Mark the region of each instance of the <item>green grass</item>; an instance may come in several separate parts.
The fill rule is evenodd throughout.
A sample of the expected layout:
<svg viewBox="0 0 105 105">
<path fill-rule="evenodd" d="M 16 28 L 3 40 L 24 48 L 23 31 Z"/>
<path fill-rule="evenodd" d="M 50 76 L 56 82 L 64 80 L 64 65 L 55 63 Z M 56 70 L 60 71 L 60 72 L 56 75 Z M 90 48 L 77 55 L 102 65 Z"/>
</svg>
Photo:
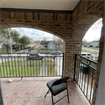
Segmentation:
<svg viewBox="0 0 105 105">
<path fill-rule="evenodd" d="M 43 54 L 49 53 L 49 54 L 54 51 L 50 50 L 41 50 L 43 51 L 38 51 L 38 53 Z"/>
<path fill-rule="evenodd" d="M 56 77 L 57 73 L 55 65 L 51 65 L 51 64 L 47 66 L 47 75 L 50 76 L 54 76 L 55 75 Z"/>
<path fill-rule="evenodd" d="M 7 49 L 5 48 L 6 49 L 2 48 L 0 49 L 0 53 L 7 53 Z M 10 54 L 11 51 L 9 47 L 8 51 Z M 12 48 L 12 52 L 15 52 L 14 48 L 13 50 Z"/>
<path fill-rule="evenodd" d="M 94 51 L 90 51 L 82 49 L 82 52 L 87 52 L 92 54 L 96 54 L 96 52 Z"/>
<path fill-rule="evenodd" d="M 14 76 L 38 76 L 40 72 L 40 69 L 42 65 L 42 61 L 40 60 L 32 60 L 34 61 L 28 60 L 29 61 L 25 60 L 23 61 L 21 60 L 16 60 L 12 61 L 7 61 L 2 63 L 4 64 L 0 64 L 1 75 L 2 77 L 6 77 L 9 76 L 7 77 Z"/>
<path fill-rule="evenodd" d="M 55 66 L 55 62 L 52 60 L 45 60 L 42 62 L 48 64 L 47 67 L 47 75 L 50 76 L 57 75 L 56 67 Z"/>
<path fill-rule="evenodd" d="M 0 67 L 1 77 L 11 77 L 15 76 L 13 77 L 18 76 L 16 77 L 20 76 L 18 77 L 25 76 L 38 76 L 40 72 L 42 66 L 42 62 L 43 63 L 49 64 L 47 66 L 47 74 L 48 76 L 53 75 L 51 76 L 56 75 L 57 75 L 57 73 L 55 65 L 54 64 L 53 66 L 54 62 L 53 60 L 14 60 L 12 61 L 8 61 L 1 63 L 0 62 Z"/>
<path fill-rule="evenodd" d="M 99 48 L 89 47 L 89 49 L 99 50 Z"/>
</svg>

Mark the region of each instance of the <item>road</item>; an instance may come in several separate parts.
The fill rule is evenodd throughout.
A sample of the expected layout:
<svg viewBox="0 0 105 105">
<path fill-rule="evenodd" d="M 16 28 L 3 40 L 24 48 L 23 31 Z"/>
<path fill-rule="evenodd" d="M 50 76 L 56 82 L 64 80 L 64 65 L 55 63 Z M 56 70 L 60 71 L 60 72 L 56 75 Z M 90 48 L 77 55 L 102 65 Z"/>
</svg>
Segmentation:
<svg viewBox="0 0 105 105">
<path fill-rule="evenodd" d="M 99 50 L 91 49 L 87 47 L 82 47 L 82 49 L 89 51 L 93 51 L 97 53 L 99 53 Z"/>
</svg>

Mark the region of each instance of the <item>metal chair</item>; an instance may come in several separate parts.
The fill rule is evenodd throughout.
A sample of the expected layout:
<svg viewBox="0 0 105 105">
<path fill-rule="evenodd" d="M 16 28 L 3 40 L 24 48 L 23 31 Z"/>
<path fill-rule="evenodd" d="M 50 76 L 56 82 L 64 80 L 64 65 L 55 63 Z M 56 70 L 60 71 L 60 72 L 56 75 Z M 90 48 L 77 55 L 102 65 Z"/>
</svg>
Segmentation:
<svg viewBox="0 0 105 105">
<path fill-rule="evenodd" d="M 44 97 L 46 97 L 47 94 L 51 92 L 52 101 L 52 105 L 56 104 L 56 103 L 62 99 L 67 96 L 68 100 L 68 104 L 69 102 L 69 96 L 68 92 L 67 81 L 69 78 L 69 76 L 64 76 L 66 77 L 63 77 L 59 79 L 55 79 L 48 82 L 47 81 L 47 86 L 49 90 L 47 92 Z M 55 96 L 60 93 L 64 91 L 65 90 L 67 90 L 67 94 L 55 102 L 53 100 L 53 96 Z"/>
</svg>

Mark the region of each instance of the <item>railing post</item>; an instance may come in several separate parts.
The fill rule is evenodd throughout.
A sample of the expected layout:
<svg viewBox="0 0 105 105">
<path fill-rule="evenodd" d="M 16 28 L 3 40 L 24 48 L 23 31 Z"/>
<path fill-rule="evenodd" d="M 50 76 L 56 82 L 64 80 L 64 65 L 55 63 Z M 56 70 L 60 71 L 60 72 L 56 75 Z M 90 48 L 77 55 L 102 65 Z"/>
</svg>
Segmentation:
<svg viewBox="0 0 105 105">
<path fill-rule="evenodd" d="M 75 81 L 75 76 L 76 64 L 76 55 L 75 53 L 75 58 L 74 69 L 74 77 L 73 81 Z"/>
<path fill-rule="evenodd" d="M 62 64 L 62 77 L 63 77 L 64 65 L 64 52 L 63 54 L 63 58 L 62 61 L 63 59 Z"/>
</svg>

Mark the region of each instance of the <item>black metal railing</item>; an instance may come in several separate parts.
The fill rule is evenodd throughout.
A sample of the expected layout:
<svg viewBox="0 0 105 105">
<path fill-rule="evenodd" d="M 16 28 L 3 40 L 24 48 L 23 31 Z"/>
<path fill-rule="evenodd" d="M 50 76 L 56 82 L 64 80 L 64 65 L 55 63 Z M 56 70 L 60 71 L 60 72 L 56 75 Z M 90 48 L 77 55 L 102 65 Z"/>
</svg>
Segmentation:
<svg viewBox="0 0 105 105">
<path fill-rule="evenodd" d="M 81 56 L 81 55 L 76 54 L 75 57 L 74 72 L 74 80 L 77 84 L 85 96 L 89 102 L 91 104 L 92 104 L 93 92 L 95 80 L 94 78 L 95 78 L 96 71 L 96 67 L 97 63 Z"/>
<path fill-rule="evenodd" d="M 31 55 L 27 54 L 1 54 L 0 57 L 0 75 L 2 78 L 7 77 L 5 78 L 10 77 L 37 77 L 35 76 L 39 77 L 56 76 L 62 76 L 63 70 L 63 64 L 64 54 L 58 55 L 54 56 L 56 55 L 44 54 L 42 54 L 38 56 L 32 57 Z"/>
</svg>

